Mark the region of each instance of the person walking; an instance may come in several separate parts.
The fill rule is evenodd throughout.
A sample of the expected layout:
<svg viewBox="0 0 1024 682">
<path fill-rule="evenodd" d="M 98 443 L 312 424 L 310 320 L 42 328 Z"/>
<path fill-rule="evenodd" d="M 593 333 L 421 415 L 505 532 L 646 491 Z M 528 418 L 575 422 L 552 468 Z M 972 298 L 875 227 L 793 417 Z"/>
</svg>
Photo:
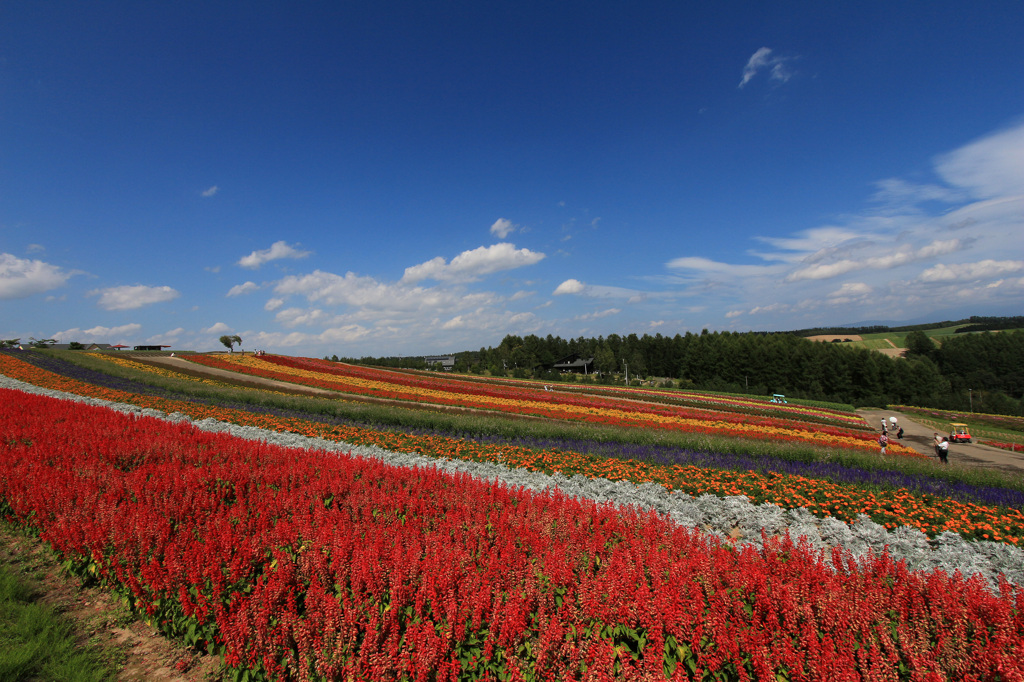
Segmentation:
<svg viewBox="0 0 1024 682">
<path fill-rule="evenodd" d="M 935 452 L 936 456 L 940 458 L 940 445 L 942 441 L 942 437 L 937 433 L 939 432 L 934 432 L 933 445 Z"/>
<path fill-rule="evenodd" d="M 881 455 L 886 455 L 886 448 L 889 440 L 885 432 L 883 431 L 878 440 L 881 450 Z"/>
<path fill-rule="evenodd" d="M 940 461 L 944 464 L 948 464 L 948 438 L 944 436 L 938 446 L 938 450 Z"/>
</svg>

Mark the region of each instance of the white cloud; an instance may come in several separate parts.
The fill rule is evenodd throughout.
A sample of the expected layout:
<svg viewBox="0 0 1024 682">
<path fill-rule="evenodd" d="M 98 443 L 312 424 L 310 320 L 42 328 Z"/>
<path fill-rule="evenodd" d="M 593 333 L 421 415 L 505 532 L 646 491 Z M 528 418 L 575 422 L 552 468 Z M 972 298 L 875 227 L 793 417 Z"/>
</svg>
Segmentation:
<svg viewBox="0 0 1024 682">
<path fill-rule="evenodd" d="M 249 334 L 247 339 L 257 348 L 292 348 L 302 346 L 315 346 L 329 349 L 333 345 L 348 344 L 374 337 L 374 331 L 357 324 L 350 324 L 342 326 L 329 328 L 315 334 L 299 332 L 266 332 L 262 331 Z"/>
<path fill-rule="evenodd" d="M 279 298 L 271 298 L 264 304 L 264 309 L 268 311 L 273 311 L 278 309 L 282 307 L 285 303 L 283 299 Z"/>
<path fill-rule="evenodd" d="M 670 299 L 677 295 L 673 292 L 656 292 L 604 285 L 591 285 L 585 284 L 575 279 L 570 279 L 563 282 L 554 290 L 553 295 L 567 295 L 571 294 L 600 299 L 621 299 L 629 303 L 639 303 L 654 299 Z"/>
<path fill-rule="evenodd" d="M 288 258 L 295 259 L 300 259 L 308 256 L 313 252 L 309 251 L 301 251 L 292 246 L 287 244 L 283 239 L 274 243 L 269 249 L 254 251 L 247 256 L 240 259 L 236 264 L 244 268 L 256 269 L 265 263 L 275 260 Z"/>
<path fill-rule="evenodd" d="M 441 282 L 468 282 L 475 281 L 485 275 L 535 264 L 545 258 L 545 254 L 531 251 L 525 248 L 517 250 L 513 244 L 503 242 L 487 247 L 482 246 L 472 250 L 463 252 L 453 258 L 448 264 L 443 257 L 437 257 L 424 263 L 406 268 L 402 283 L 415 283 L 429 278 Z"/>
<path fill-rule="evenodd" d="M 453 329 L 458 329 L 466 327 L 466 321 L 464 320 L 462 315 L 458 315 L 453 318 L 449 320 L 442 325 L 442 329 L 450 330 Z"/>
<path fill-rule="evenodd" d="M 136 323 L 131 323 L 114 327 L 96 326 L 88 329 L 74 328 L 55 332 L 52 337 L 64 343 L 75 341 L 86 343 L 119 343 L 141 330 L 142 326 Z"/>
<path fill-rule="evenodd" d="M 311 326 L 328 327 L 338 325 L 345 321 L 346 317 L 331 314 L 319 309 L 287 308 L 278 312 L 275 316 L 275 320 L 286 327 Z"/>
<path fill-rule="evenodd" d="M 63 271 L 58 267 L 39 260 L 22 259 L 8 253 L 0 253 L 0 299 L 14 299 L 27 297 L 63 286 L 72 275 L 77 273 Z"/>
<path fill-rule="evenodd" d="M 618 314 L 622 312 L 622 310 L 618 308 L 611 308 L 606 310 L 583 314 L 572 318 L 579 321 L 584 321 L 596 319 L 600 319 Z"/>
<path fill-rule="evenodd" d="M 183 327 L 179 327 L 169 331 L 149 337 L 145 341 L 145 345 L 170 344 L 176 344 L 181 336 L 187 333 Z"/>
<path fill-rule="evenodd" d="M 510 234 L 516 230 L 516 226 L 509 220 L 504 218 L 499 218 L 490 228 L 490 233 L 501 239 L 505 239 Z"/>
<path fill-rule="evenodd" d="M 222 322 L 218 322 L 208 328 L 200 331 L 205 334 L 221 334 L 232 331 L 232 328 Z"/>
<path fill-rule="evenodd" d="M 984 260 L 979 262 L 969 263 L 941 263 L 922 272 L 919 279 L 925 282 L 960 281 L 967 281 L 985 278 L 996 278 L 1024 271 L 1024 261 L 1009 260 L 1005 261 Z"/>
<path fill-rule="evenodd" d="M 130 310 L 161 302 L 169 301 L 179 297 L 181 293 L 168 286 L 161 286 L 153 287 L 141 285 L 123 286 L 92 290 L 86 294 L 90 296 L 99 295 L 98 305 L 107 310 Z"/>
<path fill-rule="evenodd" d="M 743 70 L 741 82 L 738 87 L 742 88 L 760 72 L 767 69 L 771 80 L 786 82 L 794 75 L 787 65 L 794 57 L 775 56 L 770 48 L 761 47 L 750 57 Z"/>
<path fill-rule="evenodd" d="M 392 318 L 378 317 L 371 326 L 356 320 L 361 313 L 333 316 L 319 316 L 319 322 L 330 322 L 332 325 L 317 333 L 299 331 L 283 332 L 253 332 L 246 335 L 246 340 L 258 347 L 267 348 L 318 347 L 318 353 L 336 353 L 340 355 L 379 352 L 380 347 L 407 348 L 410 353 L 448 352 L 454 347 L 470 347 L 474 343 L 479 346 L 479 335 L 494 336 L 510 333 L 523 334 L 538 332 L 541 324 L 532 313 L 517 313 L 495 308 L 492 301 L 488 300 L 485 305 L 452 315 L 439 317 L 430 311 Z M 357 343 L 374 350 L 352 351 L 352 345 Z M 298 319 L 305 313 L 296 311 L 293 315 Z"/>
<path fill-rule="evenodd" d="M 858 262 L 850 260 L 843 260 L 825 264 L 817 264 L 797 270 L 787 275 L 786 282 L 793 282 L 801 280 L 814 280 L 827 279 L 862 269 L 863 265 Z"/>
<path fill-rule="evenodd" d="M 848 298 L 864 296 L 869 294 L 874 290 L 870 286 L 862 282 L 844 283 L 839 289 L 827 295 L 831 298 Z"/>
<path fill-rule="evenodd" d="M 451 298 L 446 291 L 381 282 L 374 278 L 349 272 L 342 276 L 318 270 L 306 275 L 285 277 L 276 284 L 275 293 L 285 296 L 292 295 L 301 295 L 311 302 L 318 302 L 324 305 L 349 306 L 371 311 L 417 311 L 425 306 L 434 307 Z"/>
<path fill-rule="evenodd" d="M 245 294 L 257 291 L 260 287 L 252 281 L 246 281 L 245 283 L 238 285 L 232 287 L 226 295 L 227 297 L 231 297 Z"/>
<path fill-rule="evenodd" d="M 937 182 L 908 182 L 898 178 L 881 181 L 871 203 L 861 213 L 844 216 L 841 221 L 780 236 L 761 237 L 756 240 L 769 248 L 745 253 L 765 264 L 733 264 L 692 256 L 670 260 L 665 266 L 683 273 L 672 284 L 686 286 L 689 293 L 714 300 L 725 312 L 725 319 L 735 319 L 744 308 L 753 313 L 770 314 L 779 327 L 821 323 L 817 317 L 794 317 L 830 306 L 843 312 L 844 322 L 874 315 L 880 305 L 892 319 L 919 317 L 932 311 L 944 311 L 954 304 L 1011 306 L 1020 293 L 1018 282 L 1024 260 L 1024 170 L 1024 122 L 1012 129 L 999 131 L 936 159 Z M 822 281 L 855 274 L 857 281 L 822 290 Z"/>
<path fill-rule="evenodd" d="M 958 251 L 961 246 L 961 242 L 956 239 L 941 241 L 935 241 L 928 245 L 920 249 L 917 253 L 918 258 L 924 259 L 936 257 L 954 253 Z"/>
<path fill-rule="evenodd" d="M 586 288 L 583 283 L 575 279 L 568 279 L 560 284 L 553 292 L 554 295 L 573 294 L 578 294 L 583 292 Z"/>
<path fill-rule="evenodd" d="M 201 197 L 207 198 L 211 197 L 217 194 L 220 188 L 216 185 L 214 185 L 201 192 Z"/>
<path fill-rule="evenodd" d="M 750 315 L 765 313 L 774 313 L 788 310 L 789 308 L 788 304 L 778 303 L 774 303 L 766 306 L 756 306 L 749 311 Z"/>
</svg>

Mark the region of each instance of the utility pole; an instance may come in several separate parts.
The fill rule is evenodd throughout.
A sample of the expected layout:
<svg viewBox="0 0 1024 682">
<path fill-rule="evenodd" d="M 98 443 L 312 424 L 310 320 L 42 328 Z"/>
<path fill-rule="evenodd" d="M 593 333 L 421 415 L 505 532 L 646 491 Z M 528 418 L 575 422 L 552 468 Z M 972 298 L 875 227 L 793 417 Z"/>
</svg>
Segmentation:
<svg viewBox="0 0 1024 682">
<path fill-rule="evenodd" d="M 970 408 L 973 415 L 973 389 L 968 389 L 969 391 Z"/>
<path fill-rule="evenodd" d="M 628 364 L 624 359 L 623 362 L 625 369 L 625 380 L 626 386 L 629 386 L 628 373 Z"/>
</svg>

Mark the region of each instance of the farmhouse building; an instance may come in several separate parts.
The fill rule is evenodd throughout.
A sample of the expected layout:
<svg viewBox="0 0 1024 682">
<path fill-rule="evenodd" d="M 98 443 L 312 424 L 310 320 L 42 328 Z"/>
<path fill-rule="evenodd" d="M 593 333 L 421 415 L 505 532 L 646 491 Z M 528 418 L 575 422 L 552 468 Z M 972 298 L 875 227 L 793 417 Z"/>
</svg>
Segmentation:
<svg viewBox="0 0 1024 682">
<path fill-rule="evenodd" d="M 593 356 L 585 358 L 578 354 L 574 353 L 554 363 L 551 368 L 554 371 L 565 373 L 578 373 L 589 374 L 593 373 L 593 364 L 594 360 Z"/>
<path fill-rule="evenodd" d="M 426 364 L 431 365 L 440 365 L 443 371 L 452 371 L 455 363 L 455 359 L 454 355 L 438 355 L 436 356 L 424 356 L 423 359 Z"/>
</svg>

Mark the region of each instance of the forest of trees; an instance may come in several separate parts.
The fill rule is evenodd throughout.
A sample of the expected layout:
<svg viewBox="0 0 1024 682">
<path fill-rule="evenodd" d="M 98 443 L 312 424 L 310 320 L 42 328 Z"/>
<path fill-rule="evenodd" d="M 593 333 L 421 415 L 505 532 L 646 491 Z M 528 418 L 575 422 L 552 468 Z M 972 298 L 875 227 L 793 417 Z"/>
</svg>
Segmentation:
<svg viewBox="0 0 1024 682">
<path fill-rule="evenodd" d="M 567 339 L 550 336 L 506 336 L 498 346 L 455 354 L 455 372 L 486 373 L 497 376 L 536 377 L 546 381 L 579 380 L 622 384 L 627 366 L 631 384 L 643 379 L 664 386 L 764 395 L 781 393 L 791 397 L 872 406 L 900 404 L 997 414 L 1021 415 L 1024 386 L 1024 331 L 947 335 L 939 346 L 922 331 L 912 331 L 906 338 L 907 353 L 899 359 L 878 352 L 834 343 L 814 342 L 791 333 L 704 332 L 667 337 L 659 334 Z M 595 374 L 587 377 L 568 377 L 549 370 L 554 363 L 573 354 L 594 359 Z M 423 358 L 365 358 L 343 360 L 364 364 L 426 368 Z"/>
</svg>

